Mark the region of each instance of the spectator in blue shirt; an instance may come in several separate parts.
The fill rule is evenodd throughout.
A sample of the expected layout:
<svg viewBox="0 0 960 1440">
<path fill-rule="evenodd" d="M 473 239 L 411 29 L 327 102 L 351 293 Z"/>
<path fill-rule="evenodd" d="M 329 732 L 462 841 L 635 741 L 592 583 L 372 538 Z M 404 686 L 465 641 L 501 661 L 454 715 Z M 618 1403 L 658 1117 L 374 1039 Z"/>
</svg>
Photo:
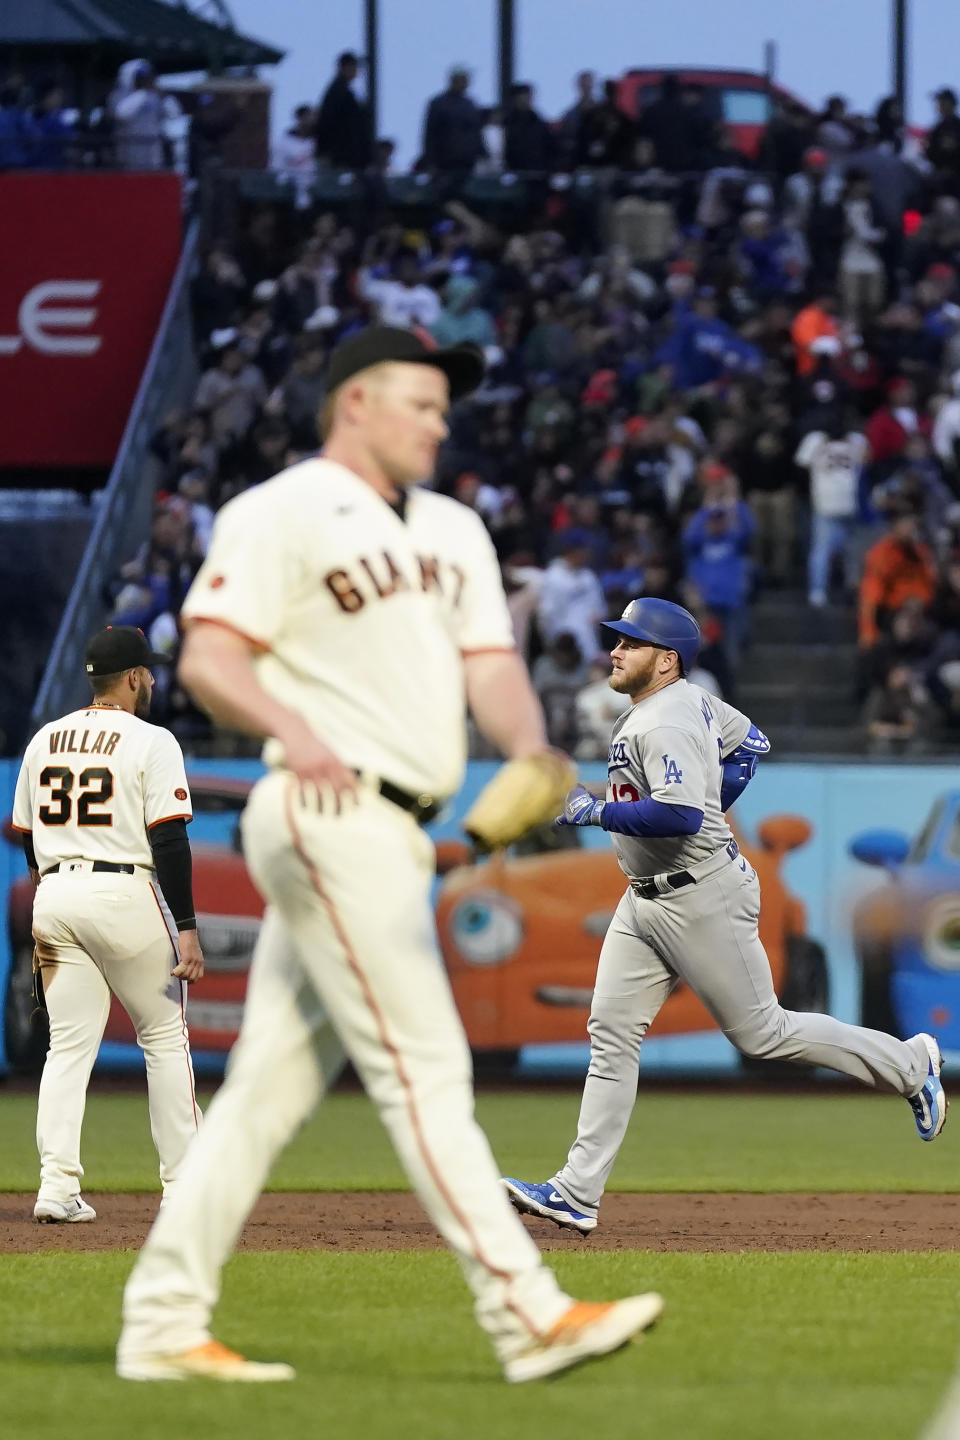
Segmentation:
<svg viewBox="0 0 960 1440">
<path fill-rule="evenodd" d="M 802 286 L 804 272 L 810 261 L 800 236 L 781 227 L 774 228 L 766 210 L 754 209 L 746 213 L 741 221 L 740 257 L 751 289 L 758 299 L 767 302 L 796 291 Z"/>
<path fill-rule="evenodd" d="M 735 670 L 746 634 L 752 569 L 750 553 L 756 525 L 749 507 L 739 499 L 732 481 L 721 500 L 713 499 L 694 514 L 683 533 L 683 546 L 686 558 L 686 579 L 696 586 L 705 604 L 722 625 L 724 649 L 731 669 Z"/>
<path fill-rule="evenodd" d="M 674 388 L 685 392 L 716 381 L 726 375 L 743 372 L 759 374 L 763 364 L 763 355 L 757 347 L 744 340 L 726 322 L 719 318 L 716 294 L 710 287 L 698 291 L 690 311 L 678 309 L 675 330 L 654 356 L 654 366 L 669 365 L 672 369 Z"/>
<path fill-rule="evenodd" d="M 62 89 L 56 85 L 50 85 L 45 88 L 32 118 L 30 144 L 32 152 L 31 165 L 35 168 L 56 170 L 65 168 L 67 161 L 67 148 L 70 128 L 64 116 Z"/>
</svg>

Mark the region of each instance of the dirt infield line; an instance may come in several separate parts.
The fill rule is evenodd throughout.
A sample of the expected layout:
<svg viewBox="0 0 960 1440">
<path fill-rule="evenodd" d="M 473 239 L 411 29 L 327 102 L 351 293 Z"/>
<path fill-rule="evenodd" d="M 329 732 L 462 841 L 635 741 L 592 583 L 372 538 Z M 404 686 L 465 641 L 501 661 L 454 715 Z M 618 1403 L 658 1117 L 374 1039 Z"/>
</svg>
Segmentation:
<svg viewBox="0 0 960 1440">
<path fill-rule="evenodd" d="M 604 1200 L 598 1230 L 586 1240 L 562 1231 L 549 1222 L 526 1222 L 541 1249 L 556 1250 L 585 1247 L 604 1250 L 640 1249 L 701 1252 L 853 1250 L 891 1252 L 960 1249 L 960 1194 L 741 1194 L 667 1193 L 663 1194 L 611 1194 Z M 262 1196 L 243 1233 L 240 1249 L 253 1251 L 315 1249 L 338 1251 L 436 1250 L 443 1247 L 415 1197 L 406 1193 L 275 1193 Z M 0 1253 L 26 1253 L 54 1249 L 94 1251 L 140 1247 L 159 1206 L 157 1194 L 88 1193 L 86 1197 L 99 1212 L 96 1223 L 69 1226 L 38 1225 L 32 1218 L 32 1195 L 0 1194 Z"/>
</svg>

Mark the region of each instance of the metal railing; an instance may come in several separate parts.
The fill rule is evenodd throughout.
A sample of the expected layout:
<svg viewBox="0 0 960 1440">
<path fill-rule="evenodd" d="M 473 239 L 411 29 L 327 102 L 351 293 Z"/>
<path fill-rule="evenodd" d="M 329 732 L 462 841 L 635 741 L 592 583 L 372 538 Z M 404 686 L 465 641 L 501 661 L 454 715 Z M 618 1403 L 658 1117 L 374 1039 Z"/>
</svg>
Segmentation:
<svg viewBox="0 0 960 1440">
<path fill-rule="evenodd" d="M 153 501 L 153 489 L 142 484 L 152 438 L 192 355 L 192 326 L 189 282 L 198 246 L 199 224 L 195 219 L 190 225 L 179 262 L 110 475 L 99 502 L 89 538 L 31 712 L 31 734 L 44 723 L 82 703 L 88 694 L 83 668 L 83 652 L 90 635 L 104 621 L 106 588 L 131 548 L 148 533 Z"/>
<path fill-rule="evenodd" d="M 218 167 L 212 174 L 219 184 L 231 186 L 240 198 L 250 201 L 322 206 L 334 209 L 369 202 L 379 207 L 431 209 L 455 199 L 475 204 L 491 204 L 515 208 L 550 194 L 584 199 L 636 195 L 649 198 L 674 197 L 681 189 L 702 183 L 706 172 L 668 172 L 656 169 L 638 171 L 609 168 L 483 173 L 424 171 L 381 175 L 374 171 L 357 171 L 320 167 L 311 173 L 291 174 L 279 165 L 265 170 L 242 170 Z M 765 174 L 746 164 L 737 173 L 752 181 L 765 179 Z"/>
<path fill-rule="evenodd" d="M 158 130 L 154 136 L 126 135 L 98 129 L 73 128 L 54 134 L 37 134 L 25 129 L 18 133 L 8 133 L 0 138 L 0 171 L 7 173 L 31 172 L 102 171 L 154 172 L 168 170 L 185 171 L 187 146 L 186 133 L 170 136 Z"/>
</svg>

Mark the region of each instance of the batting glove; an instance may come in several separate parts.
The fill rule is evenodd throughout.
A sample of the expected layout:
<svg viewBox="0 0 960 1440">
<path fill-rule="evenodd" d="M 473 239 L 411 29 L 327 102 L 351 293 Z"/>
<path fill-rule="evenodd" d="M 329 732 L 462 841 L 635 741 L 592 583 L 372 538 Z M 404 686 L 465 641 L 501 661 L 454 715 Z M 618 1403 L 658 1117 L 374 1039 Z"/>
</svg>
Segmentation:
<svg viewBox="0 0 960 1440">
<path fill-rule="evenodd" d="M 555 823 L 560 826 L 570 825 L 579 826 L 600 825 L 605 802 L 596 799 L 584 786 L 578 785 L 571 790 L 565 798 L 563 815 L 558 816 Z"/>
</svg>

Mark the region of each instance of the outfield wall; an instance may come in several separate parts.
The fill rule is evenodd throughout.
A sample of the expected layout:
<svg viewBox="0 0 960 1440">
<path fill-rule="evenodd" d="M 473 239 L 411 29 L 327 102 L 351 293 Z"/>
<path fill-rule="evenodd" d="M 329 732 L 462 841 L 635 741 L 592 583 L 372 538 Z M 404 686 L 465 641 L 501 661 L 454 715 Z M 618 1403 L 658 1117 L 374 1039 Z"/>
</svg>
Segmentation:
<svg viewBox="0 0 960 1440">
<path fill-rule="evenodd" d="M 936 1029 L 946 1050 L 960 1052 L 960 776 L 952 766 L 769 763 L 762 767 L 732 814 L 740 841 L 760 872 L 766 899 L 761 924 L 775 968 L 785 986 L 792 954 L 794 982 L 816 1002 L 816 971 L 822 946 L 831 1012 L 844 1020 L 861 1021 L 863 960 L 871 965 L 873 1013 L 865 1017 L 877 1025 L 876 994 L 889 1001 L 890 1027 L 907 1034 L 922 1028 Z M 622 885 L 603 832 L 583 831 L 583 854 L 561 851 L 450 874 L 436 884 L 439 927 L 454 985 L 475 1049 L 519 1049 L 522 1072 L 582 1071 L 586 1059 L 585 1022 L 592 968 L 604 926 Z M 647 1073 L 736 1072 L 739 1060 L 723 1036 L 680 993 L 662 1014 L 667 1033 L 650 1035 L 642 1063 Z M 460 818 L 494 767 L 489 762 L 471 764 L 463 792 L 430 829 L 439 842 L 458 838 Z M 236 816 L 204 814 L 190 828 L 194 842 L 228 844 Z M 192 774 L 254 779 L 261 771 L 253 761 L 202 761 L 189 765 Z M 20 849 L 0 842 L 0 892 L 7 901 L 10 886 L 26 873 Z M 0 808 L 9 815 L 18 762 L 0 760 Z M 0 994 L 5 994 L 10 952 L 7 923 L 0 926 Z M 193 991 L 197 1019 L 216 1010 L 216 1001 Z M 101 1058 L 112 1062 L 129 1057 L 117 1044 L 107 1045 Z M 602 778 L 603 765 L 587 765 L 584 779 Z M 902 865 L 897 854 L 913 841 L 913 855 Z M 559 865 L 571 880 L 558 887 Z M 852 846 L 875 863 L 853 858 Z"/>
</svg>

